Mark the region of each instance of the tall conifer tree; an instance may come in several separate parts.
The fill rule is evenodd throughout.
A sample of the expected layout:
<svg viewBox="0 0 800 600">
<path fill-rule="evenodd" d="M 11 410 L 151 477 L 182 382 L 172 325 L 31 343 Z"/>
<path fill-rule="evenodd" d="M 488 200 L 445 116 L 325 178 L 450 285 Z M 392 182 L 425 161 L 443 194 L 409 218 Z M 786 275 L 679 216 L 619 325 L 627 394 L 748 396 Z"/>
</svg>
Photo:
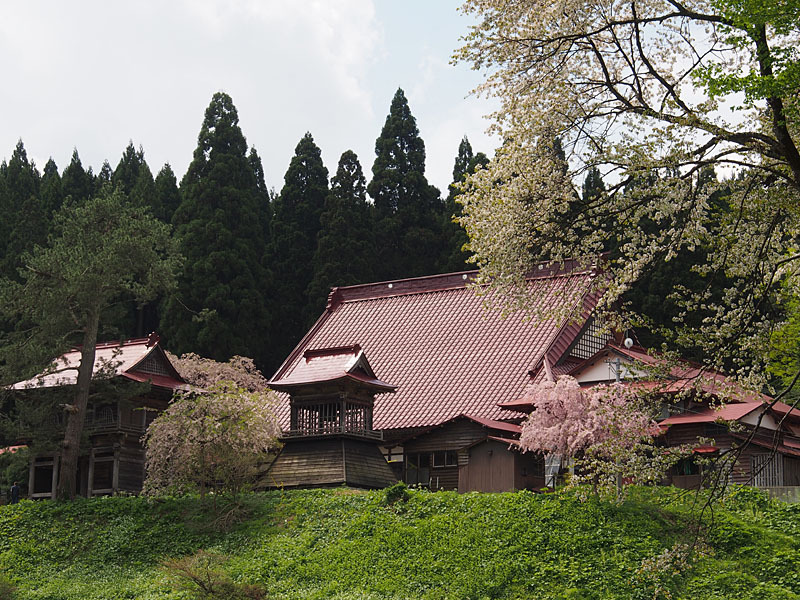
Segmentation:
<svg viewBox="0 0 800 600">
<path fill-rule="evenodd" d="M 40 189 L 42 204 L 49 216 L 61 207 L 63 200 L 63 195 L 61 179 L 56 163 L 51 157 L 47 162 L 43 171 Z"/>
<path fill-rule="evenodd" d="M 4 247 L 0 270 L 7 275 L 16 278 L 21 255 L 36 244 L 42 244 L 46 241 L 48 230 L 49 215 L 40 198 L 41 177 L 34 163 L 28 160 L 23 142 L 19 140 L 11 157 L 4 171 L 5 189 L 3 210 L 3 220 L 8 223 L 3 238 L 0 242 Z"/>
<path fill-rule="evenodd" d="M 161 328 L 171 349 L 178 352 L 192 351 L 217 360 L 226 360 L 235 354 L 251 356 L 263 366 L 270 321 L 264 298 L 269 287 L 262 261 L 264 254 L 263 229 L 258 208 L 258 189 L 247 155 L 247 144 L 239 125 L 238 113 L 229 95 L 218 91 L 206 110 L 193 159 L 181 183 L 182 202 L 172 218 L 186 263 L 178 282 L 178 292 L 166 302 Z"/>
<path fill-rule="evenodd" d="M 375 145 L 376 159 L 372 168 L 373 178 L 368 187 L 368 191 L 374 202 L 378 247 L 377 264 L 379 268 L 378 277 L 384 279 L 416 276 L 434 273 L 440 270 L 439 258 L 442 254 L 445 243 L 442 230 L 442 219 L 444 208 L 437 189 L 429 184 L 425 176 L 425 147 L 403 91 L 399 87 L 392 101 L 389 114 Z"/>
<path fill-rule="evenodd" d="M 155 215 L 169 224 L 172 220 L 173 216 L 179 205 L 181 200 L 176 177 L 170 165 L 166 162 L 157 175 L 154 181 L 155 194 L 157 198 L 156 203 L 161 209 L 161 215 Z"/>
<path fill-rule="evenodd" d="M 151 214 L 160 220 L 168 222 L 164 208 L 160 203 L 160 198 L 156 193 L 154 180 L 150 169 L 144 157 L 143 148 L 135 149 L 132 142 L 129 142 L 112 176 L 112 183 L 122 191 L 135 206 L 149 207 Z"/>
<path fill-rule="evenodd" d="M 340 158 L 336 174 L 331 181 L 331 189 L 325 201 L 325 206 L 320 218 L 321 226 L 313 262 L 314 271 L 313 278 L 307 289 L 307 322 L 315 320 L 324 308 L 326 299 L 331 287 L 370 282 L 374 277 L 374 268 L 375 243 L 373 235 L 370 208 L 366 198 L 366 180 L 356 154 L 348 149 Z"/>
<path fill-rule="evenodd" d="M 126 196 L 130 197 L 131 192 L 138 179 L 142 165 L 145 164 L 143 148 L 136 150 L 131 140 L 124 151 L 121 158 L 113 172 L 112 179 L 112 183 L 123 192 Z"/>
<path fill-rule="evenodd" d="M 587 172 L 586 176 L 582 185 L 582 199 L 584 203 L 587 203 L 598 199 L 605 191 L 605 185 L 603 181 L 601 173 L 597 167 L 591 167 Z"/>
<path fill-rule="evenodd" d="M 269 238 L 269 229 L 272 225 L 273 208 L 272 204 L 273 196 L 266 184 L 262 162 L 255 148 L 251 147 L 248 160 L 254 175 L 259 193 L 259 201 L 265 227 L 265 238 Z M 271 262 L 268 258 L 265 262 L 268 268 Z M 271 252 L 270 247 L 266 251 Z"/>
<path fill-rule="evenodd" d="M 320 150 L 315 143 L 311 134 L 307 132 L 297 145 L 284 179 L 285 183 L 278 198 L 274 202 L 272 234 L 272 267 L 275 279 L 276 305 L 277 316 L 275 329 L 276 361 L 281 360 L 303 335 L 307 329 L 306 290 L 313 276 L 312 260 L 316 250 L 317 236 L 320 230 L 320 219 L 328 192 L 328 172 L 323 163 Z"/>
<path fill-rule="evenodd" d="M 88 199 L 94 195 L 94 178 L 91 172 L 91 167 L 88 171 L 83 168 L 77 149 L 74 149 L 70 163 L 65 169 L 62 175 L 62 190 L 65 198 L 69 197 L 74 201 L 83 201 Z"/>
<path fill-rule="evenodd" d="M 468 174 L 472 174 L 478 166 L 486 165 L 490 160 L 483 152 L 474 153 L 468 138 L 464 136 L 459 145 L 458 152 L 454 162 L 453 175 L 453 182 L 450 186 L 445 208 L 445 220 L 444 227 L 448 240 L 444 261 L 444 270 L 449 272 L 468 269 L 470 266 L 466 261 L 470 254 L 462 249 L 469 240 L 465 230 L 456 220 L 462 213 L 462 205 L 456 201 L 461 192 L 456 184 L 461 183 Z"/>
<path fill-rule="evenodd" d="M 113 171 L 108 160 L 104 160 L 95 182 L 97 194 L 101 193 L 106 185 L 110 185 L 113 177 Z"/>
</svg>

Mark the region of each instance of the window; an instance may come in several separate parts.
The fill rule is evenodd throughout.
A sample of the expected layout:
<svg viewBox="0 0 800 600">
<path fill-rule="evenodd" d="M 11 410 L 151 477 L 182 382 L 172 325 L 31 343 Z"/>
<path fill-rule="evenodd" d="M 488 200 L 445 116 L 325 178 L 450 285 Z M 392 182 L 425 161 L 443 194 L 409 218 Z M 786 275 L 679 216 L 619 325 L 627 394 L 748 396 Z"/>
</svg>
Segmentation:
<svg viewBox="0 0 800 600">
<path fill-rule="evenodd" d="M 437 451 L 432 454 L 432 467 L 437 468 L 450 467 L 458 465 L 458 457 L 456 451 Z"/>
</svg>

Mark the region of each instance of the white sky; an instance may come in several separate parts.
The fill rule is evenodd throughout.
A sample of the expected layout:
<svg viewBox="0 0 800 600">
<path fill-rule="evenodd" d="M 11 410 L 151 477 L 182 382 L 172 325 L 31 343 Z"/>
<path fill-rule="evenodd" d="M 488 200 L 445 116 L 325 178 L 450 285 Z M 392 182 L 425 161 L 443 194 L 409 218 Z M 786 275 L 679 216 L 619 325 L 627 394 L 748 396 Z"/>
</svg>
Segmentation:
<svg viewBox="0 0 800 600">
<path fill-rule="evenodd" d="M 279 191 L 295 146 L 305 132 L 311 131 L 332 177 L 342 151 L 356 151 L 369 181 L 375 143 L 398 85 L 404 89 L 427 149 L 427 178 L 445 194 L 460 139 L 468 134 L 474 150 L 492 155 L 496 143 L 483 133 L 489 123 L 482 116 L 493 108 L 488 100 L 466 96 L 482 79 L 465 65 L 450 66 L 449 58 L 471 21 L 456 12 L 458 0 L 437 0 L 138 0 L 134 2 L 0 0 L 0 68 L 4 90 L 0 98 L 0 157 L 9 158 L 20 137 L 40 170 L 51 155 L 62 172 L 76 147 L 85 168 L 91 165 L 96 173 L 106 158 L 115 168 L 128 141 L 142 147 L 154 175 L 168 161 L 180 180 L 190 162 L 205 110 L 214 92 L 221 90 L 233 96 L 244 135 L 262 157 L 267 185 Z"/>
</svg>

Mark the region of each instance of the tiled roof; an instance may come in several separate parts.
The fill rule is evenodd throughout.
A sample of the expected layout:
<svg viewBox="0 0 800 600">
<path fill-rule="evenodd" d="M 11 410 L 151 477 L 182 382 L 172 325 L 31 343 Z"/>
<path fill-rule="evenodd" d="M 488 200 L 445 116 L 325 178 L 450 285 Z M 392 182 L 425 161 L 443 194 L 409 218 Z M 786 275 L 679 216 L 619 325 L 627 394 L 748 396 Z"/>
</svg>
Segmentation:
<svg viewBox="0 0 800 600">
<path fill-rule="evenodd" d="M 397 388 L 377 378 L 359 345 L 328 348 L 306 350 L 294 369 L 288 376 L 276 381 L 271 381 L 270 386 L 276 390 L 290 391 L 307 385 L 347 380 L 359 383 L 378 392 L 392 392 Z"/>
<path fill-rule="evenodd" d="M 613 341 L 608 341 L 602 349 L 588 359 L 578 362 L 571 358 L 551 368 L 551 372 L 554 378 L 565 375 L 578 377 L 586 369 L 605 356 L 622 355 L 649 368 L 657 369 L 665 368 L 664 374 L 653 372 L 654 378 L 632 379 L 623 379 L 625 385 L 662 394 L 677 394 L 694 391 L 721 398 L 730 403 L 773 403 L 769 396 L 745 388 L 733 378 L 719 372 L 707 369 L 689 361 L 681 360 L 671 364 L 660 355 L 637 346 L 627 348 Z M 529 413 L 534 409 L 528 392 L 547 379 L 543 363 L 531 372 L 531 381 L 527 389 L 517 398 L 501 404 L 501 408 L 522 413 Z M 791 419 L 800 419 L 800 411 L 778 401 L 773 407 L 774 411 L 784 414 L 789 413 Z M 581 384 L 585 386 L 604 385 L 607 381 L 594 381 Z M 609 370 L 609 378 L 613 377 L 611 368 Z"/>
<path fill-rule="evenodd" d="M 504 318 L 499 311 L 486 308 L 487 298 L 478 296 L 468 284 L 477 273 L 467 272 L 339 288 L 332 290 L 327 309 L 273 377 L 274 382 L 292 378 L 303 362 L 303 353 L 308 349 L 355 345 L 362 348 L 381 377 L 399 388 L 393 396 L 379 395 L 375 404 L 374 427 L 380 430 L 434 426 L 464 413 L 485 419 L 519 418 L 516 414 L 501 409 L 496 404 L 518 398 L 529 379 L 528 371 L 536 365 L 566 327 L 564 322 L 538 321 L 518 312 Z M 538 308 L 572 303 L 581 312 L 592 307 L 581 303 L 595 273 L 590 271 L 559 271 L 545 268 L 529 281 L 531 295 Z"/>
<path fill-rule="evenodd" d="M 519 434 L 521 433 L 521 426 L 517 424 L 477 417 L 478 416 L 467 415 L 463 415 L 464 417 L 488 428 Z"/>
<path fill-rule="evenodd" d="M 720 420 L 729 421 L 734 421 L 740 419 L 758 409 L 764 406 L 753 402 L 748 403 L 733 403 L 727 404 L 718 408 L 706 408 L 694 413 L 682 414 L 672 416 L 659 422 L 659 427 L 666 428 L 672 425 L 699 423 L 712 423 Z"/>
<path fill-rule="evenodd" d="M 99 373 L 109 377 L 120 376 L 136 381 L 150 381 L 153 385 L 170 389 L 188 389 L 189 387 L 172 366 L 158 345 L 158 336 L 121 341 L 97 343 L 93 376 Z M 52 368 L 28 380 L 12 384 L 11 389 L 23 389 L 75 385 L 77 379 L 81 356 L 81 349 L 73 349 L 53 361 Z M 164 365 L 165 374 L 153 374 L 137 368 L 152 354 L 157 357 L 160 363 Z"/>
<path fill-rule="evenodd" d="M 743 442 L 748 442 L 779 453 L 797 457 L 800 457 L 800 448 L 798 448 L 798 440 L 784 439 L 784 443 L 779 443 L 776 439 L 771 436 L 763 436 L 756 435 L 751 437 L 746 434 L 742 434 L 733 432 L 731 436 Z"/>
</svg>

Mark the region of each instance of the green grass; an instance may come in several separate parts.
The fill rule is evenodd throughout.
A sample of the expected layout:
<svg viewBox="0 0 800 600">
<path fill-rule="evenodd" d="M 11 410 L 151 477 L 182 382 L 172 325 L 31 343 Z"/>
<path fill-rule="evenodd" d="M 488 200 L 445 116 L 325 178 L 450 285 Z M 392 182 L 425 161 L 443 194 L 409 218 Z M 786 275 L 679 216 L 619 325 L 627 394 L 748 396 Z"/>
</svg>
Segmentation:
<svg viewBox="0 0 800 600">
<path fill-rule="evenodd" d="M 385 492 L 360 492 L 346 489 L 258 493 L 246 498 L 248 517 L 223 533 L 211 525 L 214 515 L 209 504 L 192 497 L 158 500 L 133 497 L 105 498 L 66 503 L 28 502 L 0 508 L 0 571 L 16 588 L 15 599 L 135 599 L 193 598 L 191 592 L 177 591 L 158 564 L 165 558 L 191 555 L 202 548 L 227 557 L 223 567 L 232 580 L 263 586 L 269 598 L 366 599 L 653 599 L 655 582 L 635 575 L 643 561 L 680 542 L 691 542 L 696 497 L 666 488 L 633 490 L 624 504 L 594 499 L 582 502 L 572 493 L 538 495 L 527 492 L 503 494 L 429 493 L 411 490 L 406 501 L 387 503 Z M 800 506 L 770 501 L 758 493 L 744 488 L 715 509 L 706 553 L 681 574 L 660 572 L 660 584 L 676 598 L 800 599 Z"/>
</svg>

